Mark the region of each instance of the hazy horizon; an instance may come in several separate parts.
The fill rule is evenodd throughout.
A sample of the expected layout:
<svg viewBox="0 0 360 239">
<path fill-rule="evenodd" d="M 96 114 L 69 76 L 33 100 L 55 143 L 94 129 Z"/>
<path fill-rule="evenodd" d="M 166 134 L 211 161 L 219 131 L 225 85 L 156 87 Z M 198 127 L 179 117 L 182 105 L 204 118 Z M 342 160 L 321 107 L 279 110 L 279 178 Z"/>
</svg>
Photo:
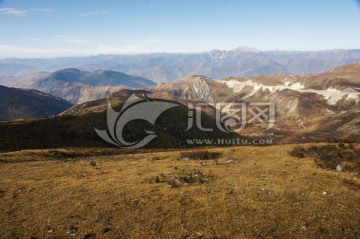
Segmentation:
<svg viewBox="0 0 360 239">
<path fill-rule="evenodd" d="M 78 58 L 95 57 L 104 55 L 115 56 L 129 56 L 146 55 L 167 54 L 171 55 L 172 54 L 176 55 L 179 54 L 199 54 L 213 51 L 217 50 L 222 51 L 230 51 L 235 50 L 239 48 L 248 48 L 252 49 L 257 50 L 260 52 L 284 52 L 282 53 L 291 52 L 318 52 L 335 51 L 340 50 L 338 51 L 360 50 L 360 46 L 359 48 L 348 49 L 338 48 L 329 49 L 313 50 L 280 50 L 276 49 L 262 50 L 254 47 L 244 46 L 240 46 L 235 48 L 227 49 L 212 49 L 201 51 L 178 52 L 164 52 L 166 51 L 160 52 L 150 52 L 128 53 L 107 53 L 89 54 L 69 56 L 46 56 L 24 57 L 0 57 L 0 60 L 13 59 L 41 59 L 74 58 Z M 245 49 L 244 52 L 248 52 Z"/>
</svg>

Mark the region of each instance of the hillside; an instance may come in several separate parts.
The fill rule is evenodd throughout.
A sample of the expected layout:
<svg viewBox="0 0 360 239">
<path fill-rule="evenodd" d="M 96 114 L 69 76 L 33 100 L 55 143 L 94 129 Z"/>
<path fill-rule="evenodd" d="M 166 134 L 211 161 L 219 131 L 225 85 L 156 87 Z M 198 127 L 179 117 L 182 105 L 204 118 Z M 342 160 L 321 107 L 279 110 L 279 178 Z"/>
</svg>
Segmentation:
<svg viewBox="0 0 360 239">
<path fill-rule="evenodd" d="M 67 100 L 74 103 L 79 103 L 102 98 L 110 94 L 125 88 L 143 88 L 149 86 L 156 84 L 155 83 L 143 77 L 128 75 L 120 72 L 110 71 L 102 71 L 100 70 L 92 72 L 81 71 L 73 68 L 68 68 L 51 73 L 45 72 L 40 72 L 9 79 L 9 77 L 4 77 L 0 78 L 0 82 L 2 82 L 6 85 L 16 87 L 36 89 Z"/>
<path fill-rule="evenodd" d="M 133 94 L 141 96 L 145 91 L 139 90 L 122 90 L 113 94 L 106 98 L 76 105 L 64 112 L 59 116 L 47 119 L 17 121 L 0 123 L 0 150 L 34 149 L 49 148 L 74 147 L 112 147 L 112 145 L 104 141 L 96 134 L 95 129 L 103 130 L 107 128 L 107 120 L 106 112 L 109 101 L 115 111 L 120 112 L 125 101 Z M 157 119 L 154 125 L 142 120 L 135 120 L 130 122 L 125 126 L 123 135 L 128 142 L 133 142 L 138 141 L 147 136 L 147 132 L 152 131 L 159 135 L 145 147 L 148 148 L 165 148 L 194 147 L 199 145 L 189 145 L 186 139 L 227 139 L 238 138 L 239 135 L 232 133 L 224 133 L 217 128 L 215 119 L 204 111 L 201 115 L 203 126 L 215 130 L 212 132 L 204 132 L 199 129 L 194 127 L 187 131 L 188 115 L 187 101 L 175 101 L 171 98 L 160 95 L 149 95 L 152 99 L 176 104 L 177 106 L 167 110 Z M 159 107 L 160 103 L 154 103 L 152 107 Z M 138 112 L 143 116 L 147 112 Z M 155 108 L 149 108 L 149 113 Z"/>
<path fill-rule="evenodd" d="M 215 148 L 206 150 L 219 155 L 218 161 L 210 160 L 183 160 L 184 151 L 165 150 L 161 151 L 152 150 L 131 153 L 123 150 L 85 149 L 29 150 L 0 154 L 0 211 L 0 235 L 4 238 L 144 238 L 292 238 L 332 238 L 355 239 L 360 235 L 360 181 L 357 174 L 350 172 L 340 172 L 321 169 L 311 157 L 299 158 L 292 157 L 287 153 L 295 146 L 284 145 L 280 146 Z M 193 150 L 200 155 L 202 150 Z"/>
<path fill-rule="evenodd" d="M 41 118 L 56 115 L 66 110 L 72 106 L 69 102 L 45 93 L 35 90 L 20 89 L 14 88 L 9 88 L 4 86 L 0 86 L 0 121 L 7 120 L 21 119 L 28 118 Z"/>
<path fill-rule="evenodd" d="M 229 77 L 222 80 L 213 80 L 204 76 L 194 75 L 177 82 L 159 84 L 153 87 L 147 88 L 152 92 L 171 95 L 186 99 L 196 99 L 204 101 L 210 104 L 215 104 L 220 102 L 237 103 L 271 103 L 275 105 L 276 111 L 276 123 L 271 132 L 278 136 L 278 142 L 319 141 L 341 139 L 360 140 L 360 130 L 358 122 L 360 121 L 360 77 L 358 63 L 338 68 L 328 72 L 314 75 L 284 75 L 280 74 L 252 76 L 247 78 Z M 241 133 L 251 135 L 262 134 L 263 129 L 256 129 L 257 125 L 251 125 Z"/>
</svg>

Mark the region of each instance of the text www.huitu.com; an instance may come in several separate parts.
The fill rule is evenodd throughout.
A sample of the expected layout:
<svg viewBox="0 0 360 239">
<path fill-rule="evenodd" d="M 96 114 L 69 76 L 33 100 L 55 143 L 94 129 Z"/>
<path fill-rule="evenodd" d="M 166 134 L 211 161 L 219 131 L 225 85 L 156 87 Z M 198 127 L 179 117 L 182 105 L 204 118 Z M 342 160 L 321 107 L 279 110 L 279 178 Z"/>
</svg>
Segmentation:
<svg viewBox="0 0 360 239">
<path fill-rule="evenodd" d="M 188 139 L 186 140 L 188 145 L 269 145 L 273 144 L 273 140 L 271 139 L 244 139 L 240 138 L 228 139 L 224 139 L 218 138 L 220 139 Z"/>
</svg>

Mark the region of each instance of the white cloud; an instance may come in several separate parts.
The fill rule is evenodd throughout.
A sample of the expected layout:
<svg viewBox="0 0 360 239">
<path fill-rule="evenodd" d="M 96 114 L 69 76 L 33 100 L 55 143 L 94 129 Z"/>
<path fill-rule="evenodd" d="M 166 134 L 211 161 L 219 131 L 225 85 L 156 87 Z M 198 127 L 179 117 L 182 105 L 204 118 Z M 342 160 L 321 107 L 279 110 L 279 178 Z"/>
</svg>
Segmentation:
<svg viewBox="0 0 360 239">
<path fill-rule="evenodd" d="M 90 43 L 90 41 L 88 40 L 77 37 L 64 35 L 54 35 L 56 36 L 51 36 L 41 37 L 37 36 L 33 37 L 23 37 L 21 38 L 22 40 L 40 42 L 56 42 L 56 43 L 60 42 L 64 42 L 78 44 L 82 44 L 84 45 Z"/>
<path fill-rule="evenodd" d="M 0 14 L 7 15 L 24 16 L 28 14 L 28 11 L 26 10 L 21 10 L 14 8 L 0 8 Z"/>
<path fill-rule="evenodd" d="M 118 47 L 101 44 L 86 48 L 86 49 L 60 48 L 43 48 L 21 47 L 12 45 L 0 44 L 0 58 L 12 57 L 27 58 L 41 58 L 60 57 L 83 56 L 95 55 L 104 54 L 137 54 L 146 52 L 149 53 L 158 51 L 148 51 L 141 46 L 130 46 Z"/>
<path fill-rule="evenodd" d="M 89 43 L 89 41 L 85 39 L 80 38 L 72 36 L 62 35 L 55 35 L 57 36 L 53 36 L 52 39 L 59 40 L 71 43 L 81 44 L 85 44 Z"/>
<path fill-rule="evenodd" d="M 152 45 L 141 43 L 132 45 L 118 46 L 103 44 L 99 44 L 95 45 L 90 42 L 85 43 L 87 44 L 78 45 L 70 47 L 47 48 L 35 47 L 24 47 L 12 45 L 2 44 L 0 42 L 0 59 L 3 58 L 15 57 L 20 58 L 44 58 L 67 57 L 85 56 L 105 54 L 143 54 L 164 52 L 173 53 L 188 53 L 208 51 L 211 49 L 203 48 L 168 48 L 157 48 Z M 76 39 L 72 39 L 73 43 L 77 41 Z"/>
<path fill-rule="evenodd" d="M 174 53 L 184 53 L 205 51 L 210 50 L 205 48 L 197 49 L 199 48 L 194 49 L 181 47 L 174 48 L 165 46 L 165 44 L 159 44 L 162 45 L 152 44 L 160 41 L 163 42 L 163 39 L 153 38 L 146 39 L 133 44 L 125 45 L 94 44 L 92 41 L 69 35 L 54 35 L 43 38 L 38 36 L 28 38 L 31 40 L 36 41 L 40 39 L 45 42 L 50 46 L 59 46 L 61 47 L 47 48 L 42 46 L 39 41 L 38 47 L 27 47 L 4 44 L 0 43 L 0 58 L 14 57 L 23 58 L 41 58 L 64 57 L 85 56 L 105 54 L 142 54 L 163 52 Z"/>
<path fill-rule="evenodd" d="M 102 11 L 95 11 L 84 13 L 79 14 L 79 16 L 83 17 L 87 17 L 100 15 L 108 13 L 108 11 L 106 10 Z"/>
<path fill-rule="evenodd" d="M 146 50 L 142 47 L 144 46 L 123 46 L 121 47 L 111 46 L 104 44 L 99 44 L 95 46 L 92 51 L 96 53 L 92 53 L 94 54 L 132 54 L 144 52 Z"/>
<path fill-rule="evenodd" d="M 52 9 L 48 9 L 36 8 L 27 10 L 23 9 L 11 8 L 0 8 L 0 14 L 5 15 L 10 15 L 17 16 L 21 17 L 33 14 L 38 14 L 36 13 L 45 14 L 50 14 L 48 13 L 55 11 Z"/>
<path fill-rule="evenodd" d="M 158 38 L 147 38 L 149 39 L 145 39 L 143 42 L 143 43 L 148 44 L 155 44 L 163 42 L 162 41 L 162 39 Z"/>
<path fill-rule="evenodd" d="M 83 44 L 89 43 L 88 42 L 88 41 L 84 39 L 76 38 L 71 38 L 64 40 L 68 42 L 70 43 Z"/>
<path fill-rule="evenodd" d="M 40 8 L 36 8 L 29 11 L 34 12 L 35 12 L 47 14 L 53 12 L 54 10 L 55 9 L 50 9 Z"/>
<path fill-rule="evenodd" d="M 45 39 L 38 37 L 23 37 L 20 39 L 24 40 L 29 41 L 44 41 Z"/>
</svg>

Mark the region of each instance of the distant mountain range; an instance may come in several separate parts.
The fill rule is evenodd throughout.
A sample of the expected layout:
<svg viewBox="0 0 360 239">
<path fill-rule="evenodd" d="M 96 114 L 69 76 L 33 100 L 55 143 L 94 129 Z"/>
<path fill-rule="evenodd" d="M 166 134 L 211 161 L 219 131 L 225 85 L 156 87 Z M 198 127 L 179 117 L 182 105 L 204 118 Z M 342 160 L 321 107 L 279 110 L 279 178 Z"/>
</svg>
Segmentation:
<svg viewBox="0 0 360 239">
<path fill-rule="evenodd" d="M 10 58 L 0 60 L 0 75 L 5 75 L 18 76 L 27 73 L 32 73 L 40 71 L 55 71 L 66 68 L 73 67 L 86 71 L 96 71 L 99 69 L 106 71 L 119 71 L 128 74 L 142 76 L 156 82 L 169 82 L 181 79 L 191 74 L 204 75 L 215 79 L 219 79 L 230 76 L 241 77 L 263 74 L 312 74 L 324 72 L 339 66 L 360 62 L 360 50 L 344 50 L 340 49 L 336 50 L 318 51 L 262 51 L 252 48 L 244 47 L 240 47 L 229 51 L 221 50 L 215 50 L 200 53 L 174 54 L 161 53 L 155 54 L 129 55 L 102 55 L 87 57 L 59 58 L 47 59 L 24 59 Z"/>
<path fill-rule="evenodd" d="M 28 118 L 40 118 L 47 117 L 58 114 L 66 110 L 73 105 L 64 100 L 41 92 L 34 90 L 19 89 L 15 88 L 11 88 L 0 86 L 0 121 L 7 120 L 21 119 Z"/>
<path fill-rule="evenodd" d="M 112 93 L 124 88 L 144 88 L 155 84 L 156 83 L 143 77 L 128 75 L 124 73 L 112 71 L 106 71 L 100 70 L 92 72 L 83 71 L 73 68 L 68 68 L 51 73 L 47 72 L 41 72 L 33 73 L 17 77 L 0 77 L 0 84 L 6 86 L 24 88 L 34 89 L 56 96 L 74 103 L 79 103 L 102 98 Z"/>
</svg>

